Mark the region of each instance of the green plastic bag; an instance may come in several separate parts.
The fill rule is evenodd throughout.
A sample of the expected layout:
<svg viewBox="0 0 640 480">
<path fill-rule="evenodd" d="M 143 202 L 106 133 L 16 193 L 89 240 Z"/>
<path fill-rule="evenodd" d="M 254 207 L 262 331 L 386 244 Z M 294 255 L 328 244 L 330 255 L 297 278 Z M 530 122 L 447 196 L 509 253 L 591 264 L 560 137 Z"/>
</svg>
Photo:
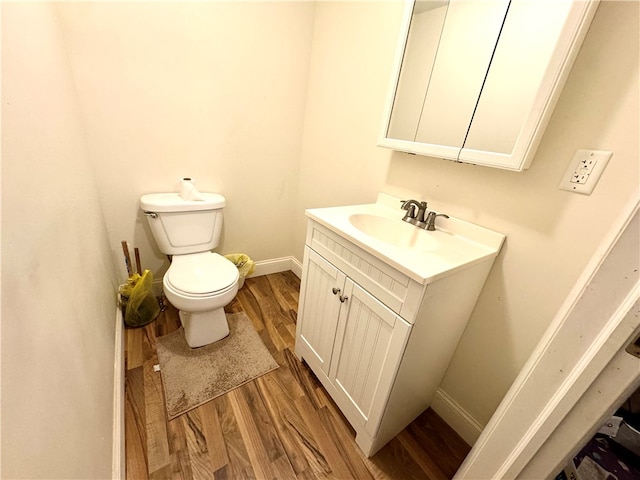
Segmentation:
<svg viewBox="0 0 640 480">
<path fill-rule="evenodd" d="M 243 288 L 242 287 L 244 283 L 244 279 L 249 275 L 255 271 L 255 262 L 251 260 L 249 256 L 245 254 L 229 254 L 224 256 L 237 266 L 239 273 L 239 288 Z"/>
<path fill-rule="evenodd" d="M 152 293 L 153 274 L 148 270 L 144 270 L 142 275 L 135 273 L 128 279 L 127 283 L 121 286 L 120 291 L 125 308 L 124 319 L 126 325 L 132 327 L 139 327 L 147 324 L 154 320 L 160 312 L 160 307 L 157 300 Z"/>
</svg>

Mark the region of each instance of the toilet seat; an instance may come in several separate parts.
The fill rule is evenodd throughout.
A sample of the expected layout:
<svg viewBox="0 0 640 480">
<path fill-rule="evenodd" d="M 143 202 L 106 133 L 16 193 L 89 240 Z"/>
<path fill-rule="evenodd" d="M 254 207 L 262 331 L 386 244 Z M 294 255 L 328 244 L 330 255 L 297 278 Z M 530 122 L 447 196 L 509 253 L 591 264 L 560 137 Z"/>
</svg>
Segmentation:
<svg viewBox="0 0 640 480">
<path fill-rule="evenodd" d="M 191 254 L 173 256 L 171 265 L 164 277 L 164 284 L 184 297 L 195 299 L 217 295 L 221 295 L 234 288 L 239 276 L 237 267 L 230 261 L 215 252 L 203 252 Z"/>
</svg>

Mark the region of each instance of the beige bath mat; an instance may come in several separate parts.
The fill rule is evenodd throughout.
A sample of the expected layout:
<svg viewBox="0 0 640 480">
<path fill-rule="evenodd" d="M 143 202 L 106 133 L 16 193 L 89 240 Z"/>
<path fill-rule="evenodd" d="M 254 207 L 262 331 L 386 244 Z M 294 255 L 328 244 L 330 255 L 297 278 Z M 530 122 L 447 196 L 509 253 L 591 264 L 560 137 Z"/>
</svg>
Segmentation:
<svg viewBox="0 0 640 480">
<path fill-rule="evenodd" d="M 246 314 L 242 313 L 227 314 L 230 332 L 229 336 L 213 344 L 194 349 L 189 348 L 182 329 L 157 339 L 157 351 L 165 393 L 165 399 L 169 421 L 180 415 L 278 367 L 277 363 L 270 354 Z"/>
</svg>

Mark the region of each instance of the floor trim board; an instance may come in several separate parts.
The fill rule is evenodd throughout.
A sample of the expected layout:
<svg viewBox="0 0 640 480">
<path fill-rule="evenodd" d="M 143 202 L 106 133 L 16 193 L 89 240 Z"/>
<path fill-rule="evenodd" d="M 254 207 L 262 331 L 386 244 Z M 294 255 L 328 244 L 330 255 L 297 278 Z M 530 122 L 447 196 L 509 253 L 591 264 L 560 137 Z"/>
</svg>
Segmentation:
<svg viewBox="0 0 640 480">
<path fill-rule="evenodd" d="M 113 416 L 112 479 L 121 479 L 125 478 L 125 429 L 124 425 L 125 403 L 125 360 L 124 337 L 124 325 L 121 308 L 116 306 L 115 340 L 114 357 L 114 383 Z"/>
<path fill-rule="evenodd" d="M 434 397 L 431 407 L 447 424 L 471 446 L 476 442 L 484 427 L 442 389 L 438 389 Z"/>
<path fill-rule="evenodd" d="M 302 265 L 298 260 L 291 256 L 259 261 L 255 261 L 256 268 L 251 277 L 266 275 L 291 270 L 294 274 L 300 278 L 302 274 Z"/>
</svg>

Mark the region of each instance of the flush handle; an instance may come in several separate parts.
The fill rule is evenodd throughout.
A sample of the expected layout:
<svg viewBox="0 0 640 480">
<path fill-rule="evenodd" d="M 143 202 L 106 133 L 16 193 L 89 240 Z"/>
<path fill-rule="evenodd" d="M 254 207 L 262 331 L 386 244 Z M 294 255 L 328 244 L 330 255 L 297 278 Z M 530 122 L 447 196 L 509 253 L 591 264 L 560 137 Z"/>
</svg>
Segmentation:
<svg viewBox="0 0 640 480">
<path fill-rule="evenodd" d="M 151 218 L 156 219 L 158 216 L 159 215 L 155 212 L 147 211 L 143 211 L 144 215 L 151 217 Z"/>
</svg>

